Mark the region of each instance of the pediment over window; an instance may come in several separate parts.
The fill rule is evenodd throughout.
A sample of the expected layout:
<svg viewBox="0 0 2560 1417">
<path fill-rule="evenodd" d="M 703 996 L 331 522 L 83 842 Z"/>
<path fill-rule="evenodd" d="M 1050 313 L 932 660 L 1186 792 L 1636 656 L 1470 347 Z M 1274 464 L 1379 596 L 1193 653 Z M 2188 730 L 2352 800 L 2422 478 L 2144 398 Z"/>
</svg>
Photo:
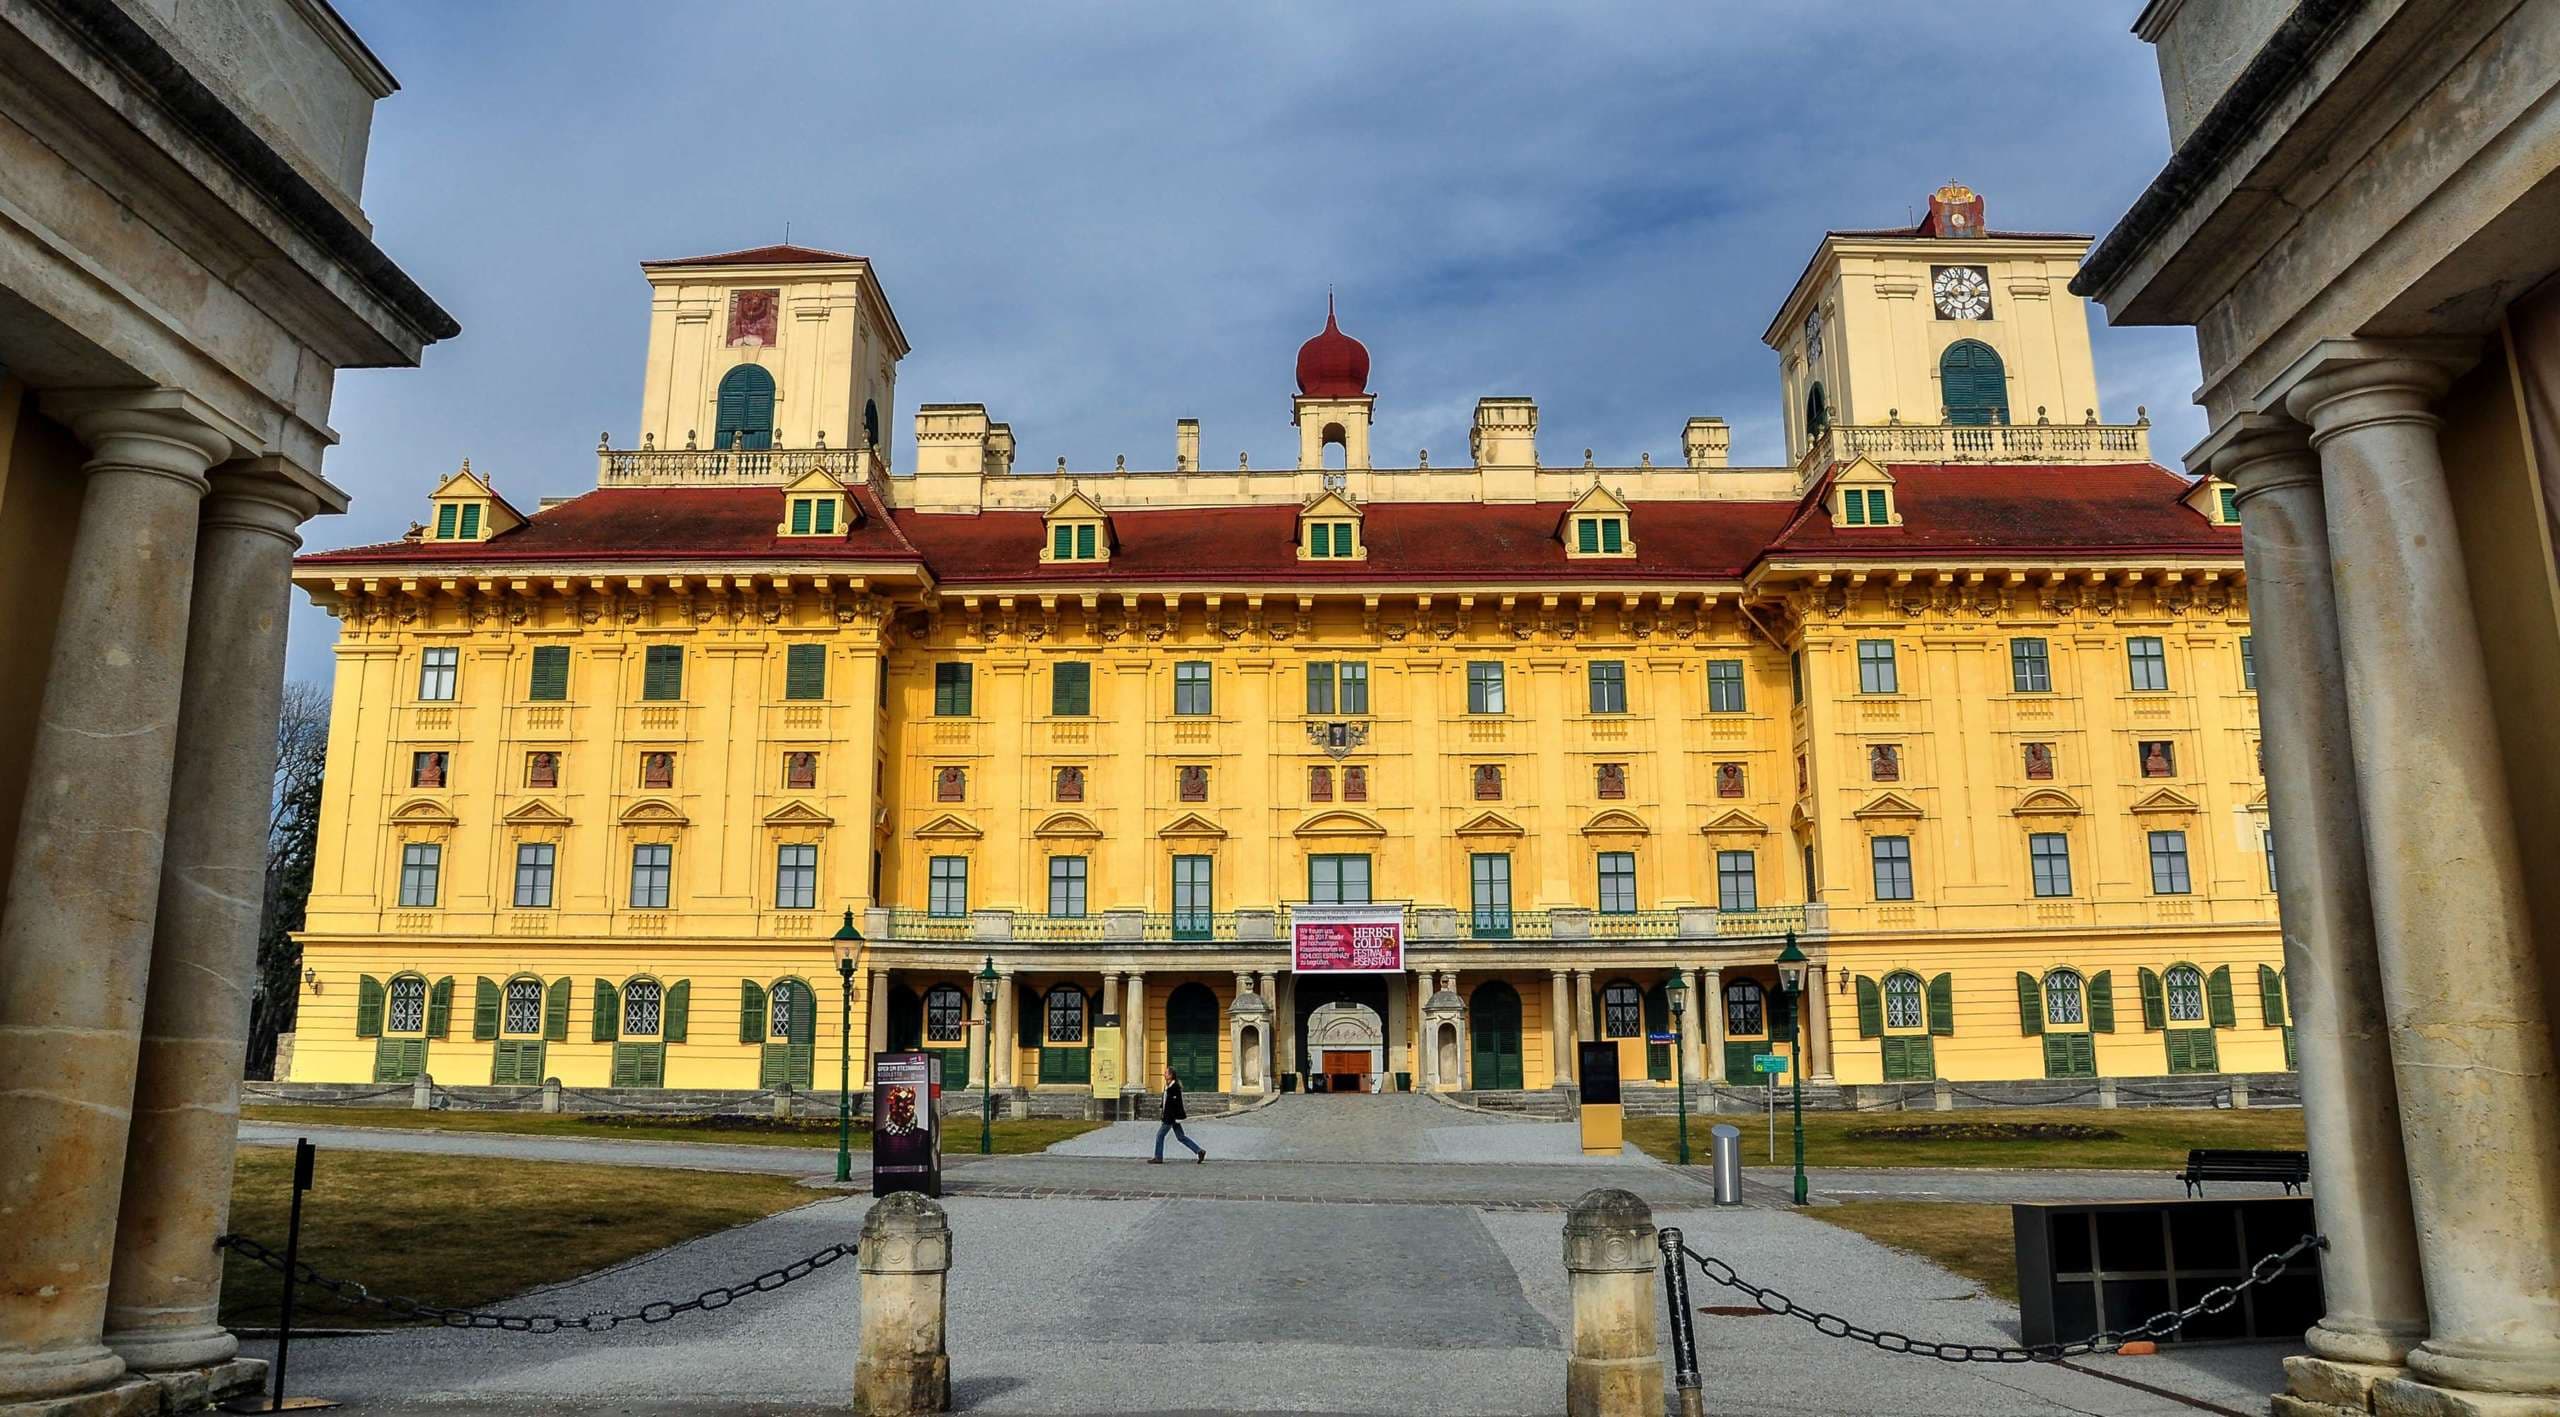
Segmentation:
<svg viewBox="0 0 2560 1417">
<path fill-rule="evenodd" d="M 400 806 L 391 815 L 390 820 L 397 825 L 432 826 L 458 826 L 458 819 L 446 805 L 432 800 L 417 799 Z"/>
<path fill-rule="evenodd" d="M 1109 561 L 1113 549 L 1110 520 L 1106 511 L 1088 495 L 1072 487 L 1044 513 L 1044 535 L 1038 559 L 1045 564 L 1100 564 Z"/>
<path fill-rule="evenodd" d="M 1862 454 L 1835 475 L 1826 500 L 1834 527 L 1888 527 L 1901 525 L 1903 520 L 1895 498 L 1895 481 L 1883 467 Z"/>
<path fill-rule="evenodd" d="M 532 799 L 504 814 L 501 820 L 509 825 L 526 826 L 567 826 L 573 820 L 566 814 L 542 799 Z"/>
<path fill-rule="evenodd" d="M 761 821 L 768 826 L 790 826 L 795 825 L 828 826 L 833 824 L 833 818 L 804 801 L 794 800 L 785 803 L 766 813 Z"/>
<path fill-rule="evenodd" d="M 1857 818 L 1918 818 L 1926 815 L 1918 806 L 1897 792 L 1885 792 L 1879 794 L 1852 814 Z"/>
<path fill-rule="evenodd" d="M 1812 817 L 1803 804 L 1799 802 L 1791 807 L 1789 815 L 1789 826 L 1792 833 L 1801 836 L 1809 833 L 1813 826 Z M 1732 813 L 1727 816 L 1748 814 Z"/>
<path fill-rule="evenodd" d="M 1300 837 L 1382 837 L 1387 833 L 1378 822 L 1364 814 L 1346 811 L 1330 811 L 1316 814 L 1301 822 L 1294 830 L 1294 835 Z"/>
<path fill-rule="evenodd" d="M 783 519 L 777 526 L 778 537 L 839 537 L 851 530 L 861 515 L 847 497 L 844 485 L 823 469 L 813 469 L 785 486 Z"/>
<path fill-rule="evenodd" d="M 1160 838 L 1209 839 L 1224 839 L 1228 833 L 1216 823 L 1196 813 L 1186 813 L 1157 831 Z"/>
<path fill-rule="evenodd" d="M 521 525 L 526 518 L 496 492 L 492 483 L 472 470 L 466 458 L 458 471 L 450 475 L 430 494 L 431 512 L 424 536 L 430 541 L 482 542 Z"/>
<path fill-rule="evenodd" d="M 1301 507 L 1298 516 L 1297 554 L 1300 560 L 1365 560 L 1367 555 L 1362 512 L 1341 493 L 1327 490 Z"/>
<path fill-rule="evenodd" d="M 1038 838 L 1100 838 L 1103 834 L 1101 829 L 1086 816 L 1072 812 L 1056 812 L 1042 820 L 1031 833 Z"/>
<path fill-rule="evenodd" d="M 1702 832 L 1708 835 L 1731 834 L 1766 834 L 1770 829 L 1763 821 L 1750 813 L 1739 809 L 1732 809 L 1704 824 Z"/>
<path fill-rule="evenodd" d="M 684 825 L 688 820 L 679 808 L 665 799 L 647 798 L 633 803 L 622 811 L 618 819 L 623 825 Z"/>
<path fill-rule="evenodd" d="M 1611 809 L 1598 812 L 1580 828 L 1583 835 L 1650 835 L 1650 829 L 1642 820 L 1631 813 L 1621 810 Z"/>
<path fill-rule="evenodd" d="M 1456 828 L 1456 835 L 1467 837 L 1496 836 L 1524 836 L 1524 829 L 1516 822 L 1497 812 L 1485 811 Z"/>
<path fill-rule="evenodd" d="M 2130 809 L 2134 813 L 2164 814 L 2169 813 L 2193 813 L 2199 810 L 2199 805 L 2192 799 L 2172 789 L 2162 788 L 2134 803 Z"/>
<path fill-rule="evenodd" d="M 981 831 L 973 825 L 953 814 L 945 813 L 935 818 L 913 833 L 918 839 L 947 840 L 976 840 L 982 837 Z"/>
<path fill-rule="evenodd" d="M 1556 530 L 1569 558 L 1626 558 L 1635 555 L 1631 508 L 1620 496 L 1595 482 L 1565 512 Z"/>
<path fill-rule="evenodd" d="M 2082 812 L 2081 804 L 2068 794 L 2056 789 L 2040 789 L 2026 794 L 2012 809 L 2014 815 L 2076 815 Z"/>
</svg>

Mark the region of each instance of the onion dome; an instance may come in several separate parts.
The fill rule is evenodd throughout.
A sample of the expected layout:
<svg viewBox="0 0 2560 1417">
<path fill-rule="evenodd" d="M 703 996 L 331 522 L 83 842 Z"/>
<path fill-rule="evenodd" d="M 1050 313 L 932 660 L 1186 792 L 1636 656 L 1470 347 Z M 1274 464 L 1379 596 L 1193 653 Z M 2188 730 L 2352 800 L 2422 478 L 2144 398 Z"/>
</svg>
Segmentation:
<svg viewBox="0 0 2560 1417">
<path fill-rule="evenodd" d="M 1369 354 L 1364 345 L 1338 330 L 1332 299 L 1329 294 L 1327 323 L 1323 331 L 1300 346 L 1296 363 L 1296 377 L 1300 395 L 1315 398 L 1345 398 L 1365 395 L 1370 362 Z"/>
</svg>

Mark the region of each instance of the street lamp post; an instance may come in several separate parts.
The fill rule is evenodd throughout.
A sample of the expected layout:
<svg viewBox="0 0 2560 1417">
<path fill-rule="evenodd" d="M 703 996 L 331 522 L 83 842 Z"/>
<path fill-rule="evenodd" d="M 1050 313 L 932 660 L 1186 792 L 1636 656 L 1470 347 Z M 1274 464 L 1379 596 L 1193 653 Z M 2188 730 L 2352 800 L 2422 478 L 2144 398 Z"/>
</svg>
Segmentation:
<svg viewBox="0 0 2560 1417">
<path fill-rule="evenodd" d="M 837 1161 L 837 1181 L 845 1183 L 852 1181 L 850 1078 L 851 1043 L 851 995 L 855 970 L 854 955 L 863 938 L 854 926 L 852 908 L 844 911 L 844 922 L 833 938 L 837 945 L 837 968 L 841 983 L 841 1026 L 839 1106 L 839 1151 Z"/>
<path fill-rule="evenodd" d="M 1665 987 L 1674 1035 L 1673 1039 L 1676 1107 L 1678 1119 L 1678 1164 L 1685 1167 L 1691 1163 L 1685 1088 L 1685 1032 L 1683 1020 L 1686 990 L 1683 979 L 1683 971 L 1675 970 Z"/>
<path fill-rule="evenodd" d="M 993 1020 L 999 977 L 994 969 L 991 953 L 978 977 L 981 1006 L 980 1025 L 983 1031 L 982 1047 L 983 1061 L 981 1155 L 992 1154 L 992 1109 L 993 1105 L 992 1068 L 996 1044 L 993 1034 Z"/>
<path fill-rule="evenodd" d="M 1808 1203 L 1809 1187 L 1805 1164 L 1803 1113 L 1804 1036 L 1802 1019 L 1806 956 L 1798 946 L 1794 931 L 1788 931 L 1784 948 L 1777 958 L 1783 988 L 1788 998 L 1790 1056 L 1788 1060 L 1793 1099 L 1794 1204 L 1801 1206 Z"/>
</svg>

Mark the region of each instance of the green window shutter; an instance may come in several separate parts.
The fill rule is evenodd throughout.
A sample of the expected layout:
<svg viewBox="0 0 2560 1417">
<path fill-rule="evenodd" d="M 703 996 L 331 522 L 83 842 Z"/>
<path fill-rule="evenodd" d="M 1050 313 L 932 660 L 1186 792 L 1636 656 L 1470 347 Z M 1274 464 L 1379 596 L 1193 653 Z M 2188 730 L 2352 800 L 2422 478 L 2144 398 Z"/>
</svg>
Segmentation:
<svg viewBox="0 0 2560 1417">
<path fill-rule="evenodd" d="M 2160 975 L 2148 968 L 2141 968 L 2138 974 L 2144 1025 L 2147 1029 L 2157 1030 L 2166 1027 L 2165 999 Z"/>
<path fill-rule="evenodd" d="M 1868 518 L 1871 525 L 1888 525 L 1890 521 L 1888 509 L 1887 495 L 1882 489 L 1870 489 L 1866 495 L 1868 506 Z"/>
<path fill-rule="evenodd" d="M 2069 1076 L 2069 1036 L 2056 1034 L 2044 1037 L 2042 1042 L 2045 1074 L 2048 1078 L 2064 1077 Z"/>
<path fill-rule="evenodd" d="M 1076 527 L 1076 559 L 1094 559 L 1096 555 L 1096 528 L 1089 524 Z"/>
<path fill-rule="evenodd" d="M 2263 964 L 2258 967 L 2259 988 L 2263 1027 L 2274 1028 L 2285 1026 L 2286 1020 L 2282 978 L 2273 967 Z"/>
<path fill-rule="evenodd" d="M 1064 523 L 1053 527 L 1053 538 L 1052 557 L 1054 561 L 1064 561 L 1072 558 L 1073 544 L 1073 529 Z"/>
<path fill-rule="evenodd" d="M 498 985 L 489 978 L 481 977 L 475 981 L 474 1009 L 472 1039 L 484 1041 L 497 1038 L 499 1028 L 501 995 Z"/>
<path fill-rule="evenodd" d="M 377 1043 L 374 1066 L 373 1081 L 380 1083 L 412 1082 L 424 1069 L 426 1044 L 424 1040 L 381 1039 Z"/>
<path fill-rule="evenodd" d="M 481 508 L 477 503 L 464 505 L 461 510 L 459 537 L 466 540 L 475 538 L 479 529 Z"/>
<path fill-rule="evenodd" d="M 440 1039 L 448 1037 L 454 980 L 452 976 L 445 976 L 438 979 L 431 988 L 426 1033 L 429 1038 Z"/>
<path fill-rule="evenodd" d="M 619 1037 L 618 992 L 609 981 L 600 978 L 595 981 L 591 1027 L 591 1041 L 612 1042 Z"/>
<path fill-rule="evenodd" d="M 2194 1030 L 2192 1044 L 2194 1065 L 2199 1072 L 2220 1072 L 2218 1057 L 2218 1036 L 2210 1029 Z"/>
<path fill-rule="evenodd" d="M 380 1036 L 385 1002 L 385 991 L 382 982 L 373 976 L 360 976 L 356 1016 L 356 1037 L 367 1038 Z"/>
<path fill-rule="evenodd" d="M 793 535 L 808 535 L 811 530 L 812 508 L 810 498 L 793 498 L 791 506 L 790 526 Z"/>
<path fill-rule="evenodd" d="M 439 508 L 437 520 L 437 539 L 454 539 L 456 532 L 456 520 L 459 508 L 455 505 L 448 503 Z"/>
<path fill-rule="evenodd" d="M 1951 973 L 1942 973 L 1929 980 L 1926 999 L 1928 1032 L 1933 1035 L 1952 1035 L 1954 1028 Z"/>
<path fill-rule="evenodd" d="M 2290 1025 L 2285 1025 L 2282 1030 L 2284 1049 L 2285 1066 L 2289 1071 L 2297 1068 L 2295 1029 Z"/>
<path fill-rule="evenodd" d="M 742 980 L 739 1022 L 739 1042 L 744 1043 L 760 1043 L 765 1039 L 766 1017 L 766 998 L 764 989 L 753 980 Z"/>
<path fill-rule="evenodd" d="M 759 1072 L 759 1087 L 767 1089 L 775 1088 L 789 1081 L 787 1046 L 767 1043 L 761 1050 Z"/>
<path fill-rule="evenodd" d="M 2020 970 L 2016 975 L 2018 1003 L 2022 1036 L 2031 1037 L 2042 1036 L 2044 1028 L 2044 1013 L 2039 983 L 2035 975 Z"/>
<path fill-rule="evenodd" d="M 1577 543 L 1579 551 L 1586 554 L 1598 552 L 1600 548 L 1599 539 L 1599 524 L 1596 518 L 1585 517 L 1577 519 Z"/>
<path fill-rule="evenodd" d="M 796 700 L 822 699 L 825 695 L 825 646 L 817 644 L 793 644 L 786 652 L 786 698 Z"/>
<path fill-rule="evenodd" d="M 1328 558 L 1330 554 L 1330 525 L 1325 523 L 1311 523 L 1308 528 L 1309 536 L 1309 554 L 1311 558 Z"/>
<path fill-rule="evenodd" d="M 2111 971 L 2100 971 L 2089 979 L 2086 1000 L 2090 1030 L 2094 1033 L 2112 1033 L 2115 1027 Z"/>
<path fill-rule="evenodd" d="M 2228 965 L 2215 968 L 2207 978 L 2208 1018 L 2214 1028 L 2228 1028 L 2237 1026 L 2231 972 Z"/>
<path fill-rule="evenodd" d="M 644 1046 L 639 1085 L 652 1088 L 664 1086 L 664 1066 L 665 1054 L 664 1045 Z"/>
<path fill-rule="evenodd" d="M 619 1088 L 638 1086 L 638 1064 L 642 1046 L 630 1044 L 617 1044 L 613 1051 L 610 1077 L 612 1086 Z"/>
<path fill-rule="evenodd" d="M 570 650 L 565 646 L 537 646 L 533 651 L 532 672 L 528 692 L 528 698 L 538 701 L 562 701 L 566 699 Z"/>
<path fill-rule="evenodd" d="M 1879 986 L 1873 978 L 1858 976 L 1855 981 L 1857 1023 L 1860 1039 L 1876 1038 L 1882 1035 L 1882 1012 Z"/>
<path fill-rule="evenodd" d="M 645 657 L 643 695 L 644 700 L 676 700 L 682 698 L 683 652 L 682 646 L 654 645 L 647 648 Z"/>
<path fill-rule="evenodd" d="M 546 994 L 544 1014 L 544 1039 L 551 1041 L 565 1041 L 568 1035 L 571 980 L 565 976 L 551 983 Z"/>
<path fill-rule="evenodd" d="M 678 981 L 668 989 L 664 997 L 661 1036 L 664 1043 L 683 1043 L 688 1041 L 689 981 Z"/>
<path fill-rule="evenodd" d="M 1624 550 L 1622 523 L 1616 518 L 1609 518 L 1602 521 L 1602 549 L 1607 553 L 1616 554 Z"/>
<path fill-rule="evenodd" d="M 2191 1071 L 2191 1051 L 2187 1044 L 2188 1030 L 2167 1031 L 2164 1035 L 2164 1049 L 2166 1069 L 2171 1075 Z"/>
<path fill-rule="evenodd" d="M 832 535 L 836 528 L 836 502 L 832 497 L 817 499 L 814 504 L 814 530 L 821 535 Z"/>
<path fill-rule="evenodd" d="M 1842 499 L 1846 525 L 1859 526 L 1865 524 L 1865 504 L 1863 494 L 1856 489 L 1848 489 Z"/>
</svg>

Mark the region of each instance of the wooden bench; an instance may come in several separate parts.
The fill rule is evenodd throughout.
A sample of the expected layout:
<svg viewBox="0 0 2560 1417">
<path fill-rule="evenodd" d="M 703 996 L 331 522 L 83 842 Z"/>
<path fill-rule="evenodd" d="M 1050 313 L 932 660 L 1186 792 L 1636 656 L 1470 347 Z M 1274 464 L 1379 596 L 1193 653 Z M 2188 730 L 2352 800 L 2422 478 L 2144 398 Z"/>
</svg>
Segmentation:
<svg viewBox="0 0 2560 1417">
<path fill-rule="evenodd" d="M 2224 1181 L 2282 1183 L 2288 1194 L 2297 1192 L 2309 1180 L 2307 1152 L 2299 1151 L 2197 1148 L 2189 1151 L 2185 1170 L 2176 1174 L 2190 1195 L 2200 1195 L 2203 1181 Z"/>
</svg>

